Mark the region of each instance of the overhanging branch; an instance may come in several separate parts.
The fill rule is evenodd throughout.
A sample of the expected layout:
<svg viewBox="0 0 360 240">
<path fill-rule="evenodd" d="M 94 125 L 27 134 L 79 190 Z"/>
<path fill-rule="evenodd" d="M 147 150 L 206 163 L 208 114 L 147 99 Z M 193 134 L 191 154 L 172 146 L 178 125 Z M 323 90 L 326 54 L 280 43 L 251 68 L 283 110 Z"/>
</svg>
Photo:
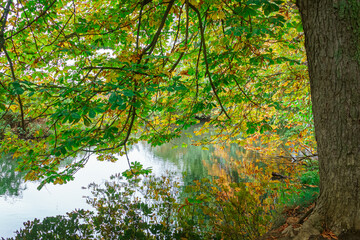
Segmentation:
<svg viewBox="0 0 360 240">
<path fill-rule="evenodd" d="M 175 1 L 176 0 L 171 0 L 168 5 L 164 15 L 162 19 L 161 23 L 152 41 L 143 51 L 141 55 L 147 54 L 151 54 L 159 38 L 163 28 L 165 24 L 165 22 L 170 11 Z M 151 50 L 148 52 L 146 51 Z"/>
<path fill-rule="evenodd" d="M 206 75 L 208 76 L 211 87 L 214 94 L 220 106 L 222 111 L 226 116 L 229 120 L 231 120 L 230 116 L 227 113 L 217 93 L 216 87 L 215 86 L 212 80 L 211 74 L 209 70 L 209 66 L 207 57 L 207 53 L 205 40 L 204 33 L 204 29 L 202 25 L 202 22 L 200 13 L 196 7 L 190 3 L 189 4 L 189 5 L 196 13 L 198 17 L 199 21 L 199 25 L 201 37 L 201 45 L 203 48 L 203 52 L 206 69 Z"/>
</svg>

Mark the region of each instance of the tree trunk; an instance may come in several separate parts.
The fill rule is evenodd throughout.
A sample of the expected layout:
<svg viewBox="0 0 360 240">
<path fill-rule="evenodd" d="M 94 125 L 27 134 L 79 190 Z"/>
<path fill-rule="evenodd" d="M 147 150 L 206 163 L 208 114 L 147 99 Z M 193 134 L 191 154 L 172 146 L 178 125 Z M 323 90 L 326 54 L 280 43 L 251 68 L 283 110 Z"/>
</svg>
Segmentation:
<svg viewBox="0 0 360 240">
<path fill-rule="evenodd" d="M 336 234 L 360 230 L 360 40 L 360 1 L 356 0 L 296 0 L 302 19 L 305 35 L 305 45 L 307 54 L 315 128 L 315 132 L 318 148 L 320 176 L 320 194 L 313 219 L 321 220 L 322 226 L 331 230 Z"/>
</svg>

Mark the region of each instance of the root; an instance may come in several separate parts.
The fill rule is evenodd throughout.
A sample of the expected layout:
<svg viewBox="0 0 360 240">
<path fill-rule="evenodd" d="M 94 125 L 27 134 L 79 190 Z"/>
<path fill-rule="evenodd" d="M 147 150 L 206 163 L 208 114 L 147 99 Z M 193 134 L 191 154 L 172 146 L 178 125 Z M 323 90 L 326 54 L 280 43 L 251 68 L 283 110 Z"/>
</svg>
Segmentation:
<svg viewBox="0 0 360 240">
<path fill-rule="evenodd" d="M 298 234 L 292 239 L 297 240 L 306 240 L 310 239 L 311 236 L 316 236 L 320 235 L 323 229 L 323 218 L 320 214 L 315 211 L 314 210 L 308 219 L 307 219 L 299 230 Z"/>
<path fill-rule="evenodd" d="M 298 224 L 303 224 L 304 220 L 312 213 L 315 207 L 314 205 L 313 207 L 312 207 L 301 217 L 297 223 Z"/>
</svg>

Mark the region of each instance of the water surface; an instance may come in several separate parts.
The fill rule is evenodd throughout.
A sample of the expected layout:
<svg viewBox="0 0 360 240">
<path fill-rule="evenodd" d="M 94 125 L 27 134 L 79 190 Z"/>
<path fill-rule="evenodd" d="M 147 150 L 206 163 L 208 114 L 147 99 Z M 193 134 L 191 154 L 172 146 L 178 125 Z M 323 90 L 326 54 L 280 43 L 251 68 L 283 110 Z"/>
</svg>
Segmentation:
<svg viewBox="0 0 360 240">
<path fill-rule="evenodd" d="M 89 159 L 85 167 L 77 172 L 75 176 L 75 180 L 63 185 L 55 185 L 49 184 L 44 186 L 41 190 L 37 190 L 38 183 L 30 182 L 24 183 L 21 178 L 21 174 L 14 174 L 14 168 L 9 168 L 13 159 L 9 158 L 0 160 L 0 183 L 5 183 L 0 190 L 0 237 L 10 237 L 14 236 L 14 231 L 23 226 L 23 222 L 36 218 L 41 219 L 48 216 L 62 215 L 77 208 L 89 209 L 90 207 L 83 196 L 89 195 L 89 191 L 82 188 L 93 182 L 100 183 L 109 179 L 110 176 L 116 173 L 122 172 L 128 169 L 128 164 L 125 157 L 119 157 L 118 161 L 114 163 L 97 161 L 95 155 Z M 168 170 L 180 172 L 178 167 L 172 163 L 155 156 L 147 145 L 143 144 L 137 144 L 129 153 L 129 158 L 133 161 L 138 161 L 142 163 L 145 168 L 152 167 L 154 173 L 160 175 L 165 169 Z"/>
<path fill-rule="evenodd" d="M 14 172 L 16 166 L 13 159 L 6 158 L 0 159 L 0 237 L 11 237 L 15 235 L 14 231 L 22 227 L 24 222 L 35 218 L 42 219 L 47 216 L 63 215 L 77 208 L 90 209 L 90 207 L 83 196 L 91 195 L 89 191 L 82 188 L 93 182 L 97 183 L 101 183 L 108 179 L 111 175 L 122 172 L 128 169 L 128 164 L 125 157 L 119 157 L 118 161 L 114 163 L 97 161 L 95 155 L 89 159 L 85 167 L 75 174 L 75 180 L 63 185 L 45 185 L 39 192 L 37 189 L 38 183 L 30 182 L 23 183 L 22 175 Z M 252 161 L 258 158 L 259 154 L 255 152 L 248 151 L 236 145 L 222 146 L 195 146 L 191 145 L 191 139 L 185 136 L 158 147 L 151 147 L 145 143 L 140 143 L 134 146 L 129 153 L 130 161 L 138 161 L 146 168 L 151 167 L 155 175 L 159 176 L 165 174 L 166 170 L 174 172 L 180 176 L 182 172 L 187 172 L 186 176 L 182 180 L 184 185 L 190 184 L 194 179 L 198 179 L 210 175 L 217 175 L 225 172 L 231 176 L 235 181 L 240 181 L 241 178 L 230 164 L 234 159 L 240 163 L 245 160 Z"/>
</svg>

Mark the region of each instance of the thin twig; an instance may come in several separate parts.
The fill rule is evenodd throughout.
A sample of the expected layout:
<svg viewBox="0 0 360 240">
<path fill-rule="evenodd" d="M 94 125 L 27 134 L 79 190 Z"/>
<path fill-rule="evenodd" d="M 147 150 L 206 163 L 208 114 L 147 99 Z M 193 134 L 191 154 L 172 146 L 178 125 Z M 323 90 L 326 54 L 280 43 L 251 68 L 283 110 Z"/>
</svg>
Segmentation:
<svg viewBox="0 0 360 240">
<path fill-rule="evenodd" d="M 124 145 L 125 154 L 128 164 L 129 167 L 132 174 L 134 174 L 133 170 L 131 166 L 130 160 L 128 156 L 128 153 L 126 147 L 126 142 Z"/>
</svg>

